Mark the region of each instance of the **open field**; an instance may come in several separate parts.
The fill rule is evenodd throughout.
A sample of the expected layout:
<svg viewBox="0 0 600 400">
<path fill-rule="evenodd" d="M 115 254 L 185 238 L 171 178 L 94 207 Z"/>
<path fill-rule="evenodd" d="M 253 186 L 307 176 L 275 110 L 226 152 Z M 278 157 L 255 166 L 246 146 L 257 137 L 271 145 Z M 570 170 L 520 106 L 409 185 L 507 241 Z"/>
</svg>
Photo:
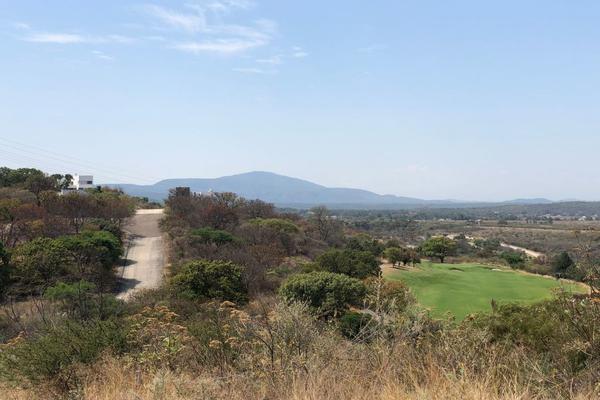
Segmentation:
<svg viewBox="0 0 600 400">
<path fill-rule="evenodd" d="M 563 287 L 566 291 L 585 292 L 585 288 L 581 285 L 567 282 L 560 282 L 555 279 L 477 264 L 440 264 L 425 262 L 418 267 L 404 270 L 385 268 L 384 276 L 391 280 L 399 280 L 407 284 L 412 290 L 420 304 L 430 309 L 435 317 L 443 317 L 449 312 L 459 320 L 471 313 L 490 310 L 490 304 L 492 299 L 500 303 L 514 302 L 525 303 L 532 303 L 552 296 L 552 289 Z"/>
</svg>

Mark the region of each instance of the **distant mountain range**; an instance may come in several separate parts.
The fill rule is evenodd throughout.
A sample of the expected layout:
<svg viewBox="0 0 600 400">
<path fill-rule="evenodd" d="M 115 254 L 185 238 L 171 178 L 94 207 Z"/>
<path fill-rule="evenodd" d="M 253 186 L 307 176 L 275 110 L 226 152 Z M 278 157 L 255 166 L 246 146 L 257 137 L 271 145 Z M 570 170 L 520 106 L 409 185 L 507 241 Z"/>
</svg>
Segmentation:
<svg viewBox="0 0 600 400">
<path fill-rule="evenodd" d="M 274 173 L 258 171 L 211 179 L 192 178 L 184 179 L 167 179 L 152 185 L 120 184 L 109 184 L 105 186 L 120 188 L 125 192 L 133 196 L 147 197 L 155 201 L 161 201 L 167 198 L 170 189 L 177 187 L 190 187 L 193 192 L 206 193 L 210 191 L 217 192 L 234 192 L 248 199 L 258 199 L 275 204 L 281 207 L 304 208 L 316 205 L 324 205 L 340 208 L 408 208 L 431 207 L 464 207 L 517 204 L 547 204 L 553 202 L 546 199 L 519 199 L 497 203 L 473 202 L 462 202 L 451 200 L 429 200 L 391 195 L 381 195 L 366 190 L 346 188 L 330 188 L 304 180 L 280 175 Z"/>
</svg>

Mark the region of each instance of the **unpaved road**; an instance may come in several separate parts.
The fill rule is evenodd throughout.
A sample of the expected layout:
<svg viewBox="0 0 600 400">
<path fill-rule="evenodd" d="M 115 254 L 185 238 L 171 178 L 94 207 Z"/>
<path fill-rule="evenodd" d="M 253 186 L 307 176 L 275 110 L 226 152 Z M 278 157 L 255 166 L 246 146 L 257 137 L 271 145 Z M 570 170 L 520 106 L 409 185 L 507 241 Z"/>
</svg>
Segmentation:
<svg viewBox="0 0 600 400">
<path fill-rule="evenodd" d="M 126 300 L 138 290 L 158 287 L 162 281 L 165 262 L 163 239 L 158 224 L 163 214 L 163 209 L 154 209 L 150 210 L 138 210 L 124 229 L 129 237 L 129 245 L 124 266 L 120 267 L 119 272 L 122 282 L 122 289 L 117 297 Z"/>
<path fill-rule="evenodd" d="M 543 253 L 532 250 L 517 246 L 508 244 L 506 243 L 501 243 L 501 246 L 510 248 L 514 250 L 523 252 L 524 253 L 528 256 L 535 259 L 540 257 L 544 255 Z"/>
<path fill-rule="evenodd" d="M 509 248 L 513 250 L 520 251 L 524 253 L 528 256 L 535 259 L 540 257 L 544 255 L 544 253 L 539 252 L 529 249 L 501 242 L 500 245 L 503 247 Z M 470 236 L 465 236 L 465 237 L 468 241 L 473 242 L 477 239 L 484 239 Z M 457 234 L 452 234 L 448 235 L 449 238 L 454 239 L 459 235 Z"/>
</svg>

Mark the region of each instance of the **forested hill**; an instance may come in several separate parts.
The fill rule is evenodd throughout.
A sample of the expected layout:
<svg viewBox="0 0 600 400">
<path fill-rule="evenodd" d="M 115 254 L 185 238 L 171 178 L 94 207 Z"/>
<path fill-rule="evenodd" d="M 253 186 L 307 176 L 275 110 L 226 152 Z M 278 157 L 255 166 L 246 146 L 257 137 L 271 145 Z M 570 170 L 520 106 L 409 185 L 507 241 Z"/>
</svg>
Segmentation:
<svg viewBox="0 0 600 400">
<path fill-rule="evenodd" d="M 181 179 L 167 179 L 152 185 L 118 184 L 112 184 L 108 186 L 119 187 L 130 195 L 146 197 L 152 200 L 162 201 L 166 198 L 170 189 L 180 186 L 189 187 L 195 192 L 205 193 L 210 191 L 219 192 L 234 192 L 246 198 L 259 199 L 281 206 L 301 208 L 308 208 L 317 204 L 322 204 L 337 208 L 409 208 L 432 207 L 468 207 L 490 205 L 490 203 L 465 203 L 449 200 L 429 200 L 391 195 L 382 195 L 365 190 L 346 188 L 331 188 L 300 179 L 276 174 L 269 172 L 250 172 L 241 174 L 210 179 L 195 178 Z M 551 203 L 545 199 L 522 199 L 497 204 L 516 204 Z"/>
</svg>

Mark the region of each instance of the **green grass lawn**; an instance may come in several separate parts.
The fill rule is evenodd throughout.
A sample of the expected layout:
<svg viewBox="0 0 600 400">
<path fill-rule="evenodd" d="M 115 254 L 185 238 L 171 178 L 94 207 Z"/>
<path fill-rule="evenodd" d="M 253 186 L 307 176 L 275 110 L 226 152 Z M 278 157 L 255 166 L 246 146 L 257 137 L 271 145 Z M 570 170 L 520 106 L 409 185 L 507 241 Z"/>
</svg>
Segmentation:
<svg viewBox="0 0 600 400">
<path fill-rule="evenodd" d="M 421 305 L 430 309 L 433 315 L 437 317 L 443 317 L 449 312 L 461 321 L 468 314 L 481 311 L 490 311 L 492 298 L 499 303 L 517 302 L 522 303 L 531 303 L 552 297 L 552 289 L 562 286 L 568 291 L 577 292 L 585 292 L 585 288 L 579 285 L 562 282 L 544 277 L 532 275 L 504 269 L 494 271 L 494 267 L 477 264 L 439 264 L 424 262 L 420 266 L 406 270 L 387 270 L 384 276 L 391 280 L 400 280 L 409 286 Z"/>
</svg>

